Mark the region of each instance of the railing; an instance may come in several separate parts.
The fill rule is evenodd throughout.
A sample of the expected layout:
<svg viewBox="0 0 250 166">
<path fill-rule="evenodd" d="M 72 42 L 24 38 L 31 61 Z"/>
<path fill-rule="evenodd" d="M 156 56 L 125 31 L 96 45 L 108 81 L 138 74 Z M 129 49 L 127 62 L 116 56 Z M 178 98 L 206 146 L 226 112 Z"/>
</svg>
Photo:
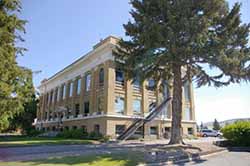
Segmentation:
<svg viewBox="0 0 250 166">
<path fill-rule="evenodd" d="M 119 140 L 124 140 L 129 138 L 138 128 L 151 121 L 156 117 L 157 117 L 158 114 L 162 112 L 162 111 L 168 104 L 171 99 L 171 97 L 170 97 L 166 99 L 160 104 L 160 105 L 156 107 L 156 106 L 154 103 L 151 107 L 149 111 L 149 113 L 146 117 L 146 118 L 135 119 L 133 123 L 124 131 L 125 132 L 121 134 L 121 135 L 116 138 Z"/>
</svg>

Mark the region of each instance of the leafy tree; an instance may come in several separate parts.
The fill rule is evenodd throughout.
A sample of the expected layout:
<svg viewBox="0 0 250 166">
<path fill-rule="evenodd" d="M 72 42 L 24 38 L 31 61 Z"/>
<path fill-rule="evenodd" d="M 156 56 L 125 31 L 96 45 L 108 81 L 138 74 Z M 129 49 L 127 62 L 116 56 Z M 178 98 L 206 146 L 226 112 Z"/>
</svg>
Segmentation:
<svg viewBox="0 0 250 166">
<path fill-rule="evenodd" d="M 216 130 L 220 130 L 221 128 L 219 123 L 216 118 L 213 123 L 213 129 Z"/>
<path fill-rule="evenodd" d="M 25 33 L 24 25 L 26 21 L 19 19 L 17 15 L 21 8 L 19 0 L 0 0 L 0 63 L 0 125 L 0 132 L 8 127 L 9 123 L 9 119 L 13 117 L 15 114 L 24 110 L 23 104 L 27 102 L 33 94 L 34 90 L 32 82 L 32 72 L 28 69 L 24 67 L 19 66 L 16 60 L 17 56 L 23 55 L 24 48 L 18 47 L 17 44 L 24 41 L 20 34 Z"/>
<path fill-rule="evenodd" d="M 249 47 L 247 46 L 250 24 L 242 24 L 240 18 L 240 3 L 234 4 L 233 8 L 229 10 L 228 3 L 224 0 L 211 0 L 207 1 L 201 0 L 137 0 L 130 0 L 133 7 L 130 13 L 133 19 L 123 26 L 126 32 L 127 38 L 120 41 L 115 54 L 115 58 L 120 68 L 124 69 L 129 79 L 133 79 L 138 74 L 142 81 L 152 77 L 158 81 L 166 79 L 173 80 L 172 121 L 172 126 L 170 144 L 183 143 L 181 132 L 182 106 L 182 89 L 183 83 L 194 81 L 198 88 L 205 85 L 219 87 L 228 85 L 231 83 L 239 83 L 243 81 L 249 82 L 250 78 L 250 63 Z"/>
<path fill-rule="evenodd" d="M 29 134 L 30 131 L 34 129 L 34 127 L 32 125 L 33 121 L 36 117 L 36 113 L 37 109 L 38 100 L 34 94 L 30 99 L 31 100 L 24 104 L 24 111 L 16 114 L 14 116 L 10 121 L 9 131 L 10 130 L 14 130 L 21 129 L 23 133 Z"/>
</svg>

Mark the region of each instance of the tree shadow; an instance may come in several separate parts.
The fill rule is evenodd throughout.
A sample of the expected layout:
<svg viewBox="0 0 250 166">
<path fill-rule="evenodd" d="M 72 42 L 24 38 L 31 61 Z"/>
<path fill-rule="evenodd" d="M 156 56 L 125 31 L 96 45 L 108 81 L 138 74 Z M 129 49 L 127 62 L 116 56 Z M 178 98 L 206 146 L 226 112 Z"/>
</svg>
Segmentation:
<svg viewBox="0 0 250 166">
<path fill-rule="evenodd" d="M 250 153 L 250 147 L 227 147 L 227 150 L 231 152 L 246 152 Z"/>
</svg>

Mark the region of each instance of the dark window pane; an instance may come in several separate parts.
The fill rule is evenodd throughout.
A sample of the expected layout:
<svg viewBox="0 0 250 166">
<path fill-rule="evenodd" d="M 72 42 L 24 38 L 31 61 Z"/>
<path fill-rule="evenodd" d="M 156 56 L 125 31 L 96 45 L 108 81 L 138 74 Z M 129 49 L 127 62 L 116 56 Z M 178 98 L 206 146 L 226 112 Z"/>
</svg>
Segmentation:
<svg viewBox="0 0 250 166">
<path fill-rule="evenodd" d="M 84 105 L 84 116 L 88 116 L 89 112 L 89 102 L 85 102 Z"/>
<path fill-rule="evenodd" d="M 99 74 L 99 85 L 102 86 L 104 82 L 104 70 L 105 69 L 101 68 Z"/>
<path fill-rule="evenodd" d="M 116 70 L 115 73 L 115 77 L 117 82 L 125 83 L 124 82 L 124 73 L 120 70 Z"/>
</svg>

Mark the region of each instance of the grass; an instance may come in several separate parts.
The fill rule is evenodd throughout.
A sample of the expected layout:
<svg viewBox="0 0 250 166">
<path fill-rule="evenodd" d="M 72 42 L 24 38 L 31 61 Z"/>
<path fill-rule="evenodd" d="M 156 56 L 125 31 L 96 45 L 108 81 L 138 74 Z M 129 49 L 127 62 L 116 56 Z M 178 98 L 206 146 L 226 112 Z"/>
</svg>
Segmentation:
<svg viewBox="0 0 250 166">
<path fill-rule="evenodd" d="M 128 153 L 123 152 L 119 153 L 109 154 L 95 155 L 77 156 L 63 157 L 59 157 L 40 160 L 25 161 L 11 162 L 2 162 L 1 161 L 0 166 L 134 166 L 143 163 L 144 157 L 142 153 L 130 152 Z"/>
<path fill-rule="evenodd" d="M 28 146 L 45 145 L 62 145 L 79 144 L 92 144 L 97 143 L 97 141 L 89 140 L 77 139 L 73 139 L 55 138 L 49 138 L 31 137 L 0 137 L 0 147 L 13 147 Z"/>
</svg>

